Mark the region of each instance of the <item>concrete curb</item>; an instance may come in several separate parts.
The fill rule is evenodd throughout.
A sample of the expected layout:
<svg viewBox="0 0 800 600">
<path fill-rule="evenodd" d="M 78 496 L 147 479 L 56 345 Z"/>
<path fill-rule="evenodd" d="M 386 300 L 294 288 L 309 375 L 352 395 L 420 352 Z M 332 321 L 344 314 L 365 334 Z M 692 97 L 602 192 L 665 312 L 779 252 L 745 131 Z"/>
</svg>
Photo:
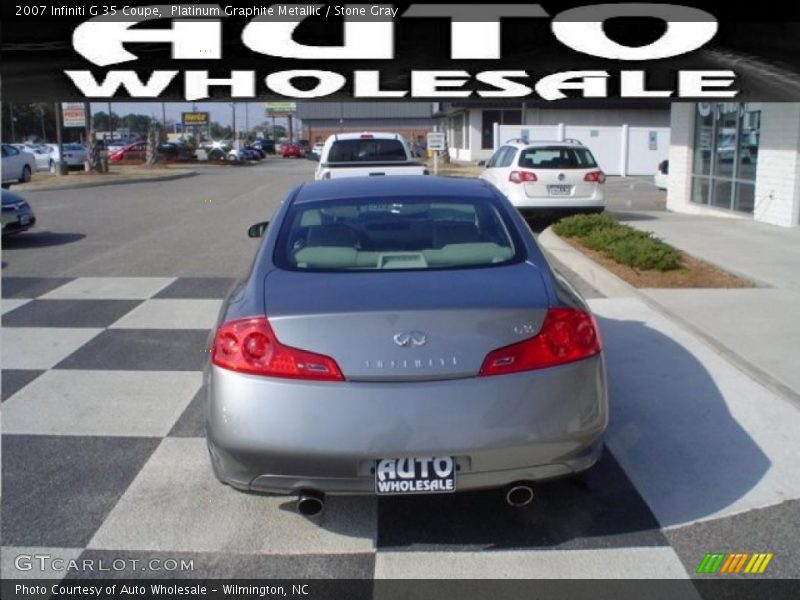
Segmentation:
<svg viewBox="0 0 800 600">
<path fill-rule="evenodd" d="M 610 298 L 639 295 L 638 290 L 614 274 L 605 269 L 582 253 L 568 244 L 552 231 L 552 227 L 548 227 L 538 237 L 538 241 L 541 246 L 590 285 L 605 296 Z"/>
<path fill-rule="evenodd" d="M 174 174 L 152 177 L 145 177 L 121 179 L 105 181 L 99 181 L 68 183 L 61 185 L 38 185 L 34 184 L 24 187 L 16 186 L 11 190 L 20 193 L 32 192 L 68 190 L 87 188 L 130 184 L 148 182 L 158 182 L 174 180 L 191 177 L 197 175 L 197 171 L 188 171 Z"/>
<path fill-rule="evenodd" d="M 723 344 L 718 340 L 659 302 L 621 279 L 565 242 L 548 227 L 538 238 L 540 246 L 607 298 L 636 297 L 667 318 L 704 341 L 717 353 L 749 377 L 774 393 L 784 398 L 796 406 L 800 408 L 800 394 Z"/>
</svg>

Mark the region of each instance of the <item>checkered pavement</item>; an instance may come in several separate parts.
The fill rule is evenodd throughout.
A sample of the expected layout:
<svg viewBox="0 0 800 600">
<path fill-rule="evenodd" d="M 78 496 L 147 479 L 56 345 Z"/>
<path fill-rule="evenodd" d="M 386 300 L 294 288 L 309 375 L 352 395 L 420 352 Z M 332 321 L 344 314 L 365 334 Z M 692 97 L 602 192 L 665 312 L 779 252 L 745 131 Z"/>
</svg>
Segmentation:
<svg viewBox="0 0 800 600">
<path fill-rule="evenodd" d="M 522 510 L 506 507 L 499 492 L 399 498 L 331 497 L 321 518 L 307 519 L 294 512 L 294 499 L 242 493 L 218 483 L 211 472 L 205 445 L 201 385 L 209 332 L 232 280 L 219 278 L 6 278 L 2 279 L 2 577 L 61 577 L 122 576 L 371 578 L 486 577 L 686 578 L 694 568 L 696 546 L 662 528 L 670 516 L 652 493 L 663 494 L 636 459 L 636 435 L 625 419 L 599 464 L 583 477 L 541 484 L 532 507 Z M 23 554 L 45 554 L 57 559 L 113 560 L 192 559 L 193 572 L 138 571 L 142 566 L 111 573 L 16 570 L 14 558 Z M 613 347 L 623 348 L 627 336 L 638 332 L 611 328 L 609 370 L 621 369 L 638 351 L 613 359 Z M 667 485 L 679 485 L 675 469 L 666 468 Z M 649 409 L 628 405 L 629 416 Z M 601 312 L 614 309 L 599 299 Z M 636 306 L 622 312 L 634 315 Z M 638 343 L 656 343 L 643 337 Z"/>
</svg>

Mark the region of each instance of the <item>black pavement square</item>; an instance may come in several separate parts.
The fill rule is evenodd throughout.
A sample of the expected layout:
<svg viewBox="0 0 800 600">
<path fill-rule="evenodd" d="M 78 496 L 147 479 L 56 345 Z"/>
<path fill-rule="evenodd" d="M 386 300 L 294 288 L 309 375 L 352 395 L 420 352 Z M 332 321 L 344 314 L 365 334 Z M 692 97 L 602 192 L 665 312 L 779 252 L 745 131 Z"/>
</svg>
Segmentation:
<svg viewBox="0 0 800 600">
<path fill-rule="evenodd" d="M 86 545 L 158 445 L 161 439 L 151 438 L 3 435 L 2 440 L 2 542 L 3 546 L 82 547 Z"/>
<path fill-rule="evenodd" d="M 76 327 L 106 328 L 118 320 L 143 301 L 137 300 L 72 300 L 55 299 L 51 300 L 33 300 L 11 311 L 3 316 L 3 327 Z"/>
<path fill-rule="evenodd" d="M 209 333 L 204 330 L 178 330 L 136 329 L 134 330 L 106 330 L 88 342 L 57 365 L 55 369 L 115 370 L 182 371 L 201 371 L 208 356 L 207 347 Z"/>
<path fill-rule="evenodd" d="M 205 411 L 205 393 L 206 389 L 204 385 L 198 391 L 177 421 L 176 421 L 168 435 L 171 437 L 205 437 L 206 431 L 205 422 L 206 418 Z"/>
<path fill-rule="evenodd" d="M 2 389 L 2 401 L 4 401 L 23 388 L 28 384 L 46 371 L 40 370 L 4 369 L 0 373 L 0 386 Z"/>
<path fill-rule="evenodd" d="M 497 549 L 553 548 L 561 550 L 657 546 L 668 545 L 654 516 L 608 450 L 592 469 L 577 477 L 534 484 L 534 500 L 525 507 L 511 507 L 506 504 L 503 489 L 451 494 L 381 497 L 379 501 L 377 546 L 384 549 L 470 551 Z"/>
<path fill-rule="evenodd" d="M 225 298 L 237 280 L 234 278 L 225 278 L 183 277 L 178 279 L 155 295 L 154 298 L 163 299 L 218 299 Z"/>
<path fill-rule="evenodd" d="M 78 564 L 82 564 L 84 559 L 107 564 L 117 561 L 118 565 L 127 567 L 118 570 L 70 572 L 66 579 L 114 578 L 119 579 L 136 578 L 253 579 L 372 579 L 374 573 L 375 553 L 278 555 L 250 555 L 223 553 L 121 551 L 113 550 L 95 550 L 87 549 L 80 555 Z M 160 570 L 148 570 L 148 565 L 161 566 Z M 169 565 L 178 569 L 168 571 L 164 568 Z"/>
<path fill-rule="evenodd" d="M 25 277 L 3 276 L 0 281 L 2 288 L 2 298 L 36 298 L 53 290 L 73 280 L 75 278 L 45 277 Z"/>
</svg>

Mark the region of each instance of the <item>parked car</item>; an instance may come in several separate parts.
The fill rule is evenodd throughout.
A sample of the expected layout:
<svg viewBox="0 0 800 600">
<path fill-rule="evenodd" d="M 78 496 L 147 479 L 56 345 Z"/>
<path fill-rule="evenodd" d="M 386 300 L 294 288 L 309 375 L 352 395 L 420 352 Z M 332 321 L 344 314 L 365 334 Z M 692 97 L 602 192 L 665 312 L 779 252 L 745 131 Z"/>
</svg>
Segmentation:
<svg viewBox="0 0 800 600">
<path fill-rule="evenodd" d="M 260 145 L 249 144 L 244 147 L 249 151 L 256 154 L 258 160 L 262 160 L 266 157 L 266 153 L 261 149 Z"/>
<path fill-rule="evenodd" d="M 130 162 L 146 162 L 147 142 L 136 142 L 123 148 L 111 153 L 109 156 L 109 162 L 113 163 Z"/>
<path fill-rule="evenodd" d="M 1 155 L 0 161 L 2 172 L 2 182 L 4 183 L 12 181 L 22 183 L 30 182 L 33 173 L 38 169 L 34 155 L 29 152 L 23 151 L 11 144 L 3 143 L 0 148 Z"/>
<path fill-rule="evenodd" d="M 284 199 L 271 224 L 257 222 L 248 232 L 251 237 L 264 236 L 249 276 L 225 302 L 213 337 L 207 374 L 207 440 L 214 472 L 221 481 L 242 490 L 298 495 L 298 511 L 309 516 L 323 509 L 326 494 L 420 494 L 506 487 L 506 501 L 519 507 L 531 501 L 534 481 L 583 472 L 599 459 L 608 416 L 605 366 L 597 324 L 584 300 L 561 276 L 553 272 L 521 215 L 494 187 L 476 179 L 421 177 L 364 177 L 302 184 Z"/>
<path fill-rule="evenodd" d="M 605 207 L 604 186 L 606 178 L 588 147 L 576 140 L 527 142 L 523 140 L 511 140 L 499 148 L 488 162 L 482 161 L 478 164 L 487 167 L 479 178 L 490 183 L 506 196 L 518 210 L 527 215 L 536 215 L 546 212 L 602 212 Z"/>
<path fill-rule="evenodd" d="M 656 187 L 661 190 L 667 190 L 668 184 L 669 160 L 662 160 L 657 167 L 657 171 L 654 177 L 654 183 Z"/>
<path fill-rule="evenodd" d="M 301 146 L 294 144 L 283 144 L 281 152 L 283 158 L 301 158 L 305 156 L 305 154 Z"/>
<path fill-rule="evenodd" d="M 312 151 L 312 153 L 318 155 L 316 156 L 321 156 L 322 152 L 324 148 L 324 143 L 322 142 L 318 142 L 313 146 Z"/>
<path fill-rule="evenodd" d="M 275 154 L 276 152 L 275 144 L 273 140 L 266 138 L 258 139 L 253 142 L 252 145 L 259 148 L 263 152 L 266 154 Z"/>
<path fill-rule="evenodd" d="M 37 171 L 46 171 L 55 172 L 56 168 L 56 161 L 53 156 L 52 148 L 46 144 L 36 144 L 28 143 L 26 144 L 12 144 L 14 147 L 23 152 L 28 152 L 34 156 Z"/>
<path fill-rule="evenodd" d="M 86 148 L 80 144 L 74 143 L 63 144 L 64 156 L 64 160 L 68 167 L 74 167 L 83 168 L 88 152 Z M 51 155 L 55 164 L 59 159 L 59 149 L 57 144 L 48 144 L 51 150 Z M 53 165 L 52 171 L 55 172 L 55 165 Z"/>
<path fill-rule="evenodd" d="M 0 193 L 2 200 L 2 235 L 5 236 L 20 233 L 29 229 L 34 226 L 36 222 L 36 218 L 29 204 L 23 197 L 16 193 L 3 189 Z"/>
<path fill-rule="evenodd" d="M 324 144 L 318 167 L 315 173 L 315 179 L 319 180 L 351 177 L 385 175 L 422 175 L 429 174 L 424 164 L 414 161 L 402 137 L 394 133 L 364 132 L 331 135 Z"/>
</svg>

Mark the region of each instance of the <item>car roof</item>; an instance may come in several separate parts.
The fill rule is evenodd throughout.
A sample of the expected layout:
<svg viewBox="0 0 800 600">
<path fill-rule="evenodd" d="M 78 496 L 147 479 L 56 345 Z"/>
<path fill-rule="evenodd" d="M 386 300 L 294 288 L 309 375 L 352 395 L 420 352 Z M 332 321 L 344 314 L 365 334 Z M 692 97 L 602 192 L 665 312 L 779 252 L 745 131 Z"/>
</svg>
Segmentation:
<svg viewBox="0 0 800 600">
<path fill-rule="evenodd" d="M 383 139 L 400 140 L 401 138 L 398 133 L 380 132 L 365 131 L 361 132 L 356 132 L 333 134 L 332 136 L 336 141 L 343 140 L 353 140 L 362 139 L 362 136 L 370 136 L 374 139 Z"/>
<path fill-rule="evenodd" d="M 588 148 L 587 146 L 578 140 L 574 139 L 556 140 L 531 140 L 527 141 L 520 139 L 512 139 L 503 144 L 503 146 L 511 146 L 519 148 L 542 147 L 548 147 L 559 146 L 577 148 Z"/>
<path fill-rule="evenodd" d="M 495 196 L 490 185 L 481 180 L 468 178 L 455 178 L 419 175 L 420 176 L 352 177 L 304 183 L 296 191 L 293 202 L 299 203 L 347 198 L 355 199 L 368 197 L 372 198 L 379 197 L 393 198 L 406 196 L 429 197 L 481 197 L 489 199 Z"/>
</svg>

